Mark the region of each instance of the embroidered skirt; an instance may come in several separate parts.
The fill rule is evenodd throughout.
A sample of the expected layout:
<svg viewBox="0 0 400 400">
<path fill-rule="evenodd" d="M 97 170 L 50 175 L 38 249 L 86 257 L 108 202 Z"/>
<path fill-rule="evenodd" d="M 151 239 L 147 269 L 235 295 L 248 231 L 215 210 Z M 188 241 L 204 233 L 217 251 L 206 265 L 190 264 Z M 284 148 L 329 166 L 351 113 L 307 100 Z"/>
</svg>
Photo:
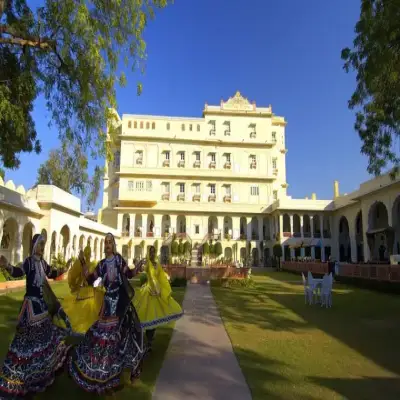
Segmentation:
<svg viewBox="0 0 400 400">
<path fill-rule="evenodd" d="M 40 298 L 25 297 L 19 316 L 16 333 L 7 353 L 0 376 L 0 398 L 8 398 L 22 397 L 29 393 L 41 392 L 53 383 L 56 371 L 63 366 L 67 354 L 68 348 L 64 342 L 67 332 L 63 329 L 53 325 L 44 300 Z"/>
<path fill-rule="evenodd" d="M 143 349 L 139 345 L 135 339 L 134 326 L 120 326 L 118 317 L 109 317 L 96 321 L 86 334 L 84 340 L 77 346 L 73 355 L 69 358 L 68 367 L 71 378 L 83 389 L 89 392 L 100 394 L 116 388 L 120 385 L 121 376 L 124 369 L 131 369 L 131 377 L 139 375 L 143 356 Z"/>
</svg>

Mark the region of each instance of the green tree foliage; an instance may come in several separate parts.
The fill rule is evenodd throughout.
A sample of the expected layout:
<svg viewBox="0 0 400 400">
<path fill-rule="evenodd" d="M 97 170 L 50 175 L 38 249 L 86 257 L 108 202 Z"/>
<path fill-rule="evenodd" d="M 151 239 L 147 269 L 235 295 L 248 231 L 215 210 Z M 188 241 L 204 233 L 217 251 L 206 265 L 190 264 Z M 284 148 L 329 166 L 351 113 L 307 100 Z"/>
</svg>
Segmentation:
<svg viewBox="0 0 400 400">
<path fill-rule="evenodd" d="M 357 109 L 355 127 L 362 141 L 361 152 L 369 157 L 368 172 L 378 175 L 386 166 L 394 166 L 394 173 L 398 170 L 400 159 L 398 143 L 400 132 L 400 0 L 362 0 L 360 17 L 355 27 L 356 36 L 354 40 L 352 49 L 346 48 L 342 50 L 342 58 L 345 62 L 344 67 L 347 72 L 355 70 L 357 82 L 356 88 L 349 102 L 349 109 Z"/>
<path fill-rule="evenodd" d="M 70 193 L 75 192 L 85 196 L 88 192 L 87 200 L 88 206 L 94 206 L 99 194 L 102 175 L 102 168 L 96 167 L 93 177 L 89 179 L 87 170 L 88 164 L 88 160 L 86 155 L 79 144 L 75 144 L 71 145 L 66 142 L 64 142 L 61 148 L 50 152 L 48 160 L 39 167 L 36 184 L 52 184 Z"/>
<path fill-rule="evenodd" d="M 206 257 L 207 256 L 210 254 L 210 247 L 208 243 L 209 242 L 205 242 L 203 245 L 203 253 Z"/>
<path fill-rule="evenodd" d="M 283 254 L 282 250 L 282 246 L 279 244 L 275 244 L 273 247 L 273 255 L 278 258 L 281 258 Z"/>
<path fill-rule="evenodd" d="M 19 164 L 18 156 L 22 152 L 41 151 L 31 114 L 34 101 L 39 94 L 44 95 L 51 122 L 55 124 L 62 139 L 67 138 L 84 146 L 89 145 L 95 153 L 106 150 L 105 130 L 108 126 L 114 134 L 112 121 L 117 117 L 110 109 L 116 107 L 115 84 L 125 85 L 126 79 L 123 73 L 118 73 L 118 63 L 123 60 L 126 69 L 143 70 L 146 50 L 143 33 L 148 21 L 154 18 L 156 10 L 167 6 L 167 0 L 124 0 L 118 1 L 98 0 L 94 2 L 70 0 L 48 0 L 41 2 L 30 0 L 0 0 L 0 159 L 6 168 L 16 168 Z M 139 83 L 136 90 L 140 94 L 142 89 Z"/>
<path fill-rule="evenodd" d="M 178 256 L 178 248 L 179 246 L 177 241 L 175 239 L 173 242 L 172 240 L 171 247 L 171 253 L 173 257 L 174 255 L 174 257 Z"/>
<path fill-rule="evenodd" d="M 216 242 L 214 246 L 214 252 L 216 257 L 220 257 L 218 256 L 222 255 L 222 246 L 220 242 Z"/>
<path fill-rule="evenodd" d="M 191 250 L 191 246 L 189 242 L 187 240 L 184 244 L 184 255 L 187 256 L 190 254 Z"/>
<path fill-rule="evenodd" d="M 178 248 L 178 254 L 179 256 L 183 256 L 185 254 L 184 251 L 184 244 L 180 238 Z"/>
</svg>

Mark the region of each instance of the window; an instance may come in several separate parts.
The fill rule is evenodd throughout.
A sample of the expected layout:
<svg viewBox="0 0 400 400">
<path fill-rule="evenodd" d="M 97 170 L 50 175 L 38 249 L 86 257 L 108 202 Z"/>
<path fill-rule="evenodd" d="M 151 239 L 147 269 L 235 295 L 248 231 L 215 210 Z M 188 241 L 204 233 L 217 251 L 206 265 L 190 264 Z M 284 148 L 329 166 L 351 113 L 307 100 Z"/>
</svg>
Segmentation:
<svg viewBox="0 0 400 400">
<path fill-rule="evenodd" d="M 181 152 L 180 155 L 180 159 L 181 161 L 185 161 L 185 152 Z"/>
<path fill-rule="evenodd" d="M 182 124 L 181 127 L 182 131 L 185 131 L 185 124 Z"/>
<path fill-rule="evenodd" d="M 231 161 L 231 154 L 230 153 L 226 153 L 226 162 L 230 163 Z"/>
<path fill-rule="evenodd" d="M 146 190 L 148 191 L 152 191 L 152 181 L 147 181 L 146 184 Z"/>
<path fill-rule="evenodd" d="M 166 127 L 168 131 L 169 129 L 170 131 L 170 123 L 167 123 Z"/>
<path fill-rule="evenodd" d="M 166 151 L 165 154 L 165 160 L 170 160 L 170 151 Z"/>
<path fill-rule="evenodd" d="M 131 128 L 132 126 L 132 125 L 131 121 L 128 121 L 128 128 Z"/>
<path fill-rule="evenodd" d="M 216 160 L 216 154 L 214 153 L 212 153 L 210 154 L 211 158 L 211 162 L 215 162 Z"/>
<path fill-rule="evenodd" d="M 197 131 L 200 132 L 200 125 L 198 123 L 197 127 Z"/>
<path fill-rule="evenodd" d="M 273 169 L 276 169 L 277 167 L 277 160 L 278 159 L 274 158 L 272 160 L 272 165 Z"/>
<path fill-rule="evenodd" d="M 272 142 L 275 143 L 277 142 L 276 136 L 276 132 L 272 132 Z"/>
<path fill-rule="evenodd" d="M 250 155 L 249 159 L 250 157 L 250 163 L 252 164 L 256 164 L 256 156 L 254 155 Z"/>
<path fill-rule="evenodd" d="M 128 181 L 128 191 L 133 191 L 134 189 L 134 181 Z"/>
<path fill-rule="evenodd" d="M 216 134 L 216 122 L 214 121 L 210 121 L 211 128 L 210 131 L 210 136 L 215 136 Z"/>
<path fill-rule="evenodd" d="M 278 198 L 278 194 L 277 190 L 274 190 L 273 193 L 273 200 L 277 200 Z"/>
<path fill-rule="evenodd" d="M 193 127 L 193 126 L 191 123 L 189 126 L 189 131 L 192 131 Z"/>
<path fill-rule="evenodd" d="M 144 181 L 136 181 L 135 186 L 136 191 L 143 191 L 144 189 Z"/>
<path fill-rule="evenodd" d="M 142 150 L 138 150 L 137 152 L 136 150 L 136 164 L 142 165 L 143 163 L 143 152 Z"/>
<path fill-rule="evenodd" d="M 179 185 L 180 189 L 180 193 L 183 194 L 185 193 L 185 185 L 184 183 L 180 183 Z"/>
<path fill-rule="evenodd" d="M 150 123 L 148 122 L 146 122 L 146 129 L 150 129 Z"/>
<path fill-rule="evenodd" d="M 252 196 L 259 196 L 259 187 L 257 186 L 251 186 L 251 191 L 250 189 L 251 195 Z"/>
<path fill-rule="evenodd" d="M 143 121 L 141 121 L 140 124 L 140 129 L 144 129 L 143 128 L 144 124 L 143 126 Z"/>
<path fill-rule="evenodd" d="M 210 184 L 210 194 L 215 195 L 216 191 L 216 185 L 214 184 Z"/>
<path fill-rule="evenodd" d="M 163 193 L 168 194 L 166 193 L 170 193 L 170 183 L 168 182 L 164 182 L 163 185 Z"/>
<path fill-rule="evenodd" d="M 194 184 L 194 190 L 195 194 L 200 194 L 200 184 Z"/>
<path fill-rule="evenodd" d="M 193 226 L 195 227 L 195 234 L 198 234 L 196 235 L 200 234 L 200 226 L 198 225 Z"/>
<path fill-rule="evenodd" d="M 155 122 L 153 122 L 152 124 L 152 128 L 154 131 L 155 127 Z"/>
<path fill-rule="evenodd" d="M 250 132 L 250 138 L 256 138 L 256 124 L 250 124 L 251 131 Z"/>
<path fill-rule="evenodd" d="M 231 130 L 230 125 L 230 121 L 225 121 L 224 124 L 226 127 L 225 132 L 225 136 L 230 136 Z"/>
<path fill-rule="evenodd" d="M 200 161 L 200 152 L 195 152 L 196 161 Z"/>
<path fill-rule="evenodd" d="M 134 121 L 134 129 L 137 129 L 137 121 Z"/>
<path fill-rule="evenodd" d="M 225 188 L 225 195 L 230 196 L 231 194 L 231 185 L 226 185 Z"/>
</svg>

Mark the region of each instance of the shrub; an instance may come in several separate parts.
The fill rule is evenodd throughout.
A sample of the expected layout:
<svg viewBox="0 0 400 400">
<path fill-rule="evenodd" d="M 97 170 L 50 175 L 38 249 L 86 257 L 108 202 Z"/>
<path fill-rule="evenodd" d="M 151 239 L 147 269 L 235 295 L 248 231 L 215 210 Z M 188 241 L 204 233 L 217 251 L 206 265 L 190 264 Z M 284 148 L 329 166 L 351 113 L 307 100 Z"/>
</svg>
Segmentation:
<svg viewBox="0 0 400 400">
<path fill-rule="evenodd" d="M 191 246 L 189 242 L 187 240 L 184 244 L 184 253 L 185 255 L 189 255 L 191 251 Z"/>
<path fill-rule="evenodd" d="M 172 279 L 170 283 L 171 287 L 185 287 L 187 286 L 187 282 L 186 278 L 182 278 L 176 277 Z"/>
<path fill-rule="evenodd" d="M 147 274 L 145 272 L 141 272 L 143 273 L 140 273 L 139 278 L 140 286 L 143 286 L 147 281 Z"/>
<path fill-rule="evenodd" d="M 206 256 L 210 254 L 210 247 L 208 243 L 206 241 L 203 245 L 203 254 Z"/>
<path fill-rule="evenodd" d="M 218 256 L 222 255 L 222 246 L 220 242 L 216 242 L 218 243 L 215 243 L 214 248 L 214 252 L 217 257 L 220 257 Z"/>
<path fill-rule="evenodd" d="M 178 244 L 175 239 L 173 242 L 172 240 L 171 247 L 171 253 L 173 257 L 174 255 L 174 257 L 178 256 Z"/>
<path fill-rule="evenodd" d="M 254 281 L 250 278 L 244 279 L 246 278 L 219 278 L 221 279 L 216 279 L 211 281 L 210 283 L 212 287 L 234 288 L 246 287 L 254 287 Z"/>
<path fill-rule="evenodd" d="M 182 241 L 182 240 L 179 241 L 178 250 L 178 254 L 179 256 L 183 256 L 185 254 L 184 249 L 184 245 Z"/>
</svg>

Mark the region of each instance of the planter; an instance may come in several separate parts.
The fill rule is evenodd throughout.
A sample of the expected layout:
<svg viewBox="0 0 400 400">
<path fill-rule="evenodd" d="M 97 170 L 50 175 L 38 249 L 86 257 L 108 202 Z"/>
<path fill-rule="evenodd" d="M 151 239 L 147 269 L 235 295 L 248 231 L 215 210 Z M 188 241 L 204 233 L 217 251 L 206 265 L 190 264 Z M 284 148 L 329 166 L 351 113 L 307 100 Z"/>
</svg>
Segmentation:
<svg viewBox="0 0 400 400">
<path fill-rule="evenodd" d="M 54 281 L 61 281 L 65 279 L 66 279 L 67 276 L 66 273 L 63 273 L 63 274 L 55 278 Z"/>
</svg>

